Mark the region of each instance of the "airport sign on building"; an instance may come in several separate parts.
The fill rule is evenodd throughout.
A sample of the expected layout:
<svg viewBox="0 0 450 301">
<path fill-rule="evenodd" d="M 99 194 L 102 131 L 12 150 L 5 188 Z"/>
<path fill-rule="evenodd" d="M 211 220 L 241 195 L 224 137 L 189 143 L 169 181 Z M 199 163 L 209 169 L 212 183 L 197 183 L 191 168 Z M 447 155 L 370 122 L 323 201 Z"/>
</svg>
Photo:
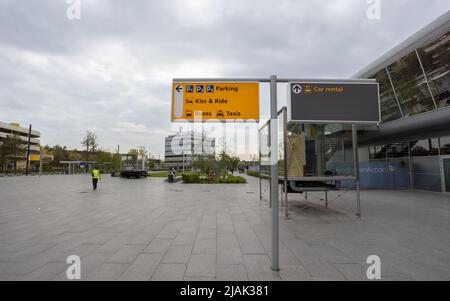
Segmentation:
<svg viewBox="0 0 450 301">
<path fill-rule="evenodd" d="M 171 121 L 217 120 L 220 121 L 233 120 L 252 121 L 259 122 L 259 86 L 258 82 L 174 82 L 172 85 L 172 104 Z"/>
<path fill-rule="evenodd" d="M 349 80 L 340 82 L 291 82 L 288 86 L 288 105 L 287 118 L 288 122 L 315 123 L 364 123 L 371 124 L 380 122 L 380 108 L 378 83 L 373 80 Z"/>
</svg>

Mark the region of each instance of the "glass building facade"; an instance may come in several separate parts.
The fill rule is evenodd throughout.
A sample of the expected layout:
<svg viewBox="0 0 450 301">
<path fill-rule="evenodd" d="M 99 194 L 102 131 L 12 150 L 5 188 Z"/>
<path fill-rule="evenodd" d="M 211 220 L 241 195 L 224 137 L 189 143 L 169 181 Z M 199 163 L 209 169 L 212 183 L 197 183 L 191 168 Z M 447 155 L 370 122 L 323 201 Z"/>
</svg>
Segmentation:
<svg viewBox="0 0 450 301">
<path fill-rule="evenodd" d="M 382 122 L 385 123 L 403 119 L 419 114 L 444 109 L 450 105 L 450 31 L 420 46 L 415 47 L 400 58 L 376 69 L 362 77 L 376 79 L 380 88 L 380 101 Z M 407 171 L 410 189 L 444 192 L 450 192 L 450 136 L 439 137 L 432 135 L 427 139 L 406 141 L 399 135 L 397 143 L 374 145 L 368 147 L 369 156 L 368 162 L 383 162 L 387 164 L 396 164 Z"/>
<path fill-rule="evenodd" d="M 449 69 L 450 61 L 450 32 L 447 33 L 430 43 L 422 47 L 417 48 L 393 63 L 373 73 L 369 78 L 376 79 L 380 87 L 380 97 L 382 121 L 386 122 L 449 106 L 450 104 L 450 73 Z"/>
</svg>

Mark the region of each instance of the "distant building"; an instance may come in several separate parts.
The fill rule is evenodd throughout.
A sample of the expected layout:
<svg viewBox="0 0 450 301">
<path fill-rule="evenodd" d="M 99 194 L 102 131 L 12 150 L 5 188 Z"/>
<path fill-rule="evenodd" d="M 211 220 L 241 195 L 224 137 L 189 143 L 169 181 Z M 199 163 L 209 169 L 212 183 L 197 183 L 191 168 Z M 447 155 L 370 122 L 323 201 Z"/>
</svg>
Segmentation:
<svg viewBox="0 0 450 301">
<path fill-rule="evenodd" d="M 176 170 L 182 170 L 191 168 L 195 156 L 200 155 L 211 155 L 215 156 L 215 138 L 208 137 L 201 133 L 192 131 L 190 132 L 180 132 L 174 135 L 167 136 L 165 139 L 165 165 L 169 168 L 173 168 Z"/>
<path fill-rule="evenodd" d="M 24 142 L 25 148 L 28 141 L 29 131 L 29 127 L 22 127 L 17 123 L 10 123 L 0 122 L 0 144 L 2 144 L 5 139 L 9 136 L 16 136 Z M 30 155 L 35 155 L 39 153 L 40 147 L 40 139 L 41 133 L 32 129 L 30 137 Z M 20 168 L 25 168 L 26 154 L 22 160 L 17 161 L 17 168 L 22 169 Z"/>
</svg>

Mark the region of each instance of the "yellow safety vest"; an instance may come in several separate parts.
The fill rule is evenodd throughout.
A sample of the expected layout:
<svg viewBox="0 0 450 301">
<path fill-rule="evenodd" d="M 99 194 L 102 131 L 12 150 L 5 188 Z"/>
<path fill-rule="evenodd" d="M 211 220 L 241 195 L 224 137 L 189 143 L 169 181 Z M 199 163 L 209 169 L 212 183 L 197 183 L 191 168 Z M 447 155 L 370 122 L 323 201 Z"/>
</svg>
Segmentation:
<svg viewBox="0 0 450 301">
<path fill-rule="evenodd" d="M 94 169 L 93 171 L 92 169 L 92 179 L 100 179 L 100 171 L 98 169 Z"/>
</svg>

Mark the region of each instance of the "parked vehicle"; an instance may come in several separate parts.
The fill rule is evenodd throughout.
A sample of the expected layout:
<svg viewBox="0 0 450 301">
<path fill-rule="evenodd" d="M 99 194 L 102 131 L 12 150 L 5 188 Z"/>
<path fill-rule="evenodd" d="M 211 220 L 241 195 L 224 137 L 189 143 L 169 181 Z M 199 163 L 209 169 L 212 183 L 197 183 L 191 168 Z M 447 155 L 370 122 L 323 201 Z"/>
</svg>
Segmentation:
<svg viewBox="0 0 450 301">
<path fill-rule="evenodd" d="M 146 178 L 148 176 L 147 163 L 147 157 L 144 155 L 135 155 L 125 154 L 121 156 L 120 177 L 129 179 L 134 178 L 138 179 L 142 177 Z"/>
</svg>

